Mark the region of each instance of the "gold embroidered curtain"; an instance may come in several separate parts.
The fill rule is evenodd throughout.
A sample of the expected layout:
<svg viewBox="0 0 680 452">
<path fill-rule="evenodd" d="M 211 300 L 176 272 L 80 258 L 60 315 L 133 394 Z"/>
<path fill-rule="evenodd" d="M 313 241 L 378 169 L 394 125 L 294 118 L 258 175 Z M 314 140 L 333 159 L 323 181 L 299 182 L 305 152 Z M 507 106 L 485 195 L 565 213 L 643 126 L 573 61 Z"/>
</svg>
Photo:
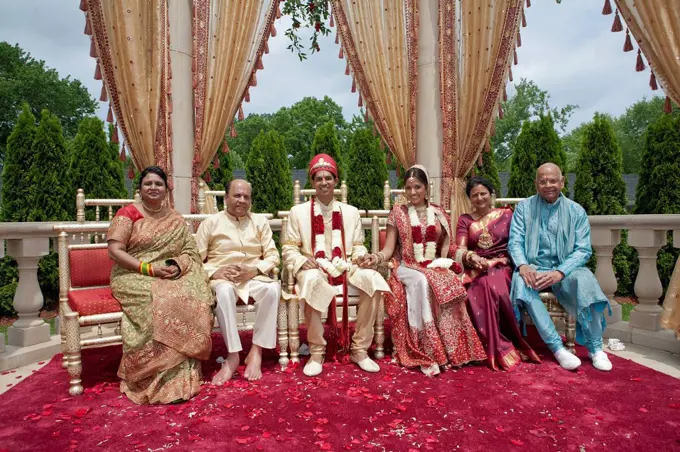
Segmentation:
<svg viewBox="0 0 680 452">
<path fill-rule="evenodd" d="M 419 0 L 372 0 L 368 1 L 332 0 L 333 12 L 337 20 L 338 32 L 362 100 L 384 141 L 403 166 L 407 168 L 415 163 L 416 134 L 415 129 L 417 52 L 417 7 L 413 4 Z"/>
<path fill-rule="evenodd" d="M 91 26 L 93 44 L 109 99 L 135 166 L 139 169 L 152 165 L 159 165 L 171 174 L 171 157 L 167 149 L 170 139 L 168 131 L 168 72 L 169 64 L 167 40 L 167 0 L 87 0 L 89 21 Z"/>
<path fill-rule="evenodd" d="M 469 202 L 465 194 L 465 179 L 482 149 L 489 132 L 491 121 L 495 118 L 502 90 L 506 82 L 513 52 L 524 0 L 497 0 L 492 2 L 453 0 L 440 0 L 440 45 L 442 108 L 444 128 L 442 174 L 442 205 L 449 205 L 454 224 L 459 215 L 470 210 Z"/>
<path fill-rule="evenodd" d="M 680 2 L 676 0 L 616 0 L 616 4 L 633 36 L 637 41 L 656 77 L 666 94 L 676 105 L 680 105 Z"/>
<path fill-rule="evenodd" d="M 240 105 L 246 90 L 255 84 L 255 72 L 275 16 L 278 0 L 244 0 L 240 1 L 208 0 L 194 0 L 194 84 L 195 128 L 194 148 L 193 189 L 195 201 L 197 179 L 209 166 L 226 134 Z"/>
</svg>

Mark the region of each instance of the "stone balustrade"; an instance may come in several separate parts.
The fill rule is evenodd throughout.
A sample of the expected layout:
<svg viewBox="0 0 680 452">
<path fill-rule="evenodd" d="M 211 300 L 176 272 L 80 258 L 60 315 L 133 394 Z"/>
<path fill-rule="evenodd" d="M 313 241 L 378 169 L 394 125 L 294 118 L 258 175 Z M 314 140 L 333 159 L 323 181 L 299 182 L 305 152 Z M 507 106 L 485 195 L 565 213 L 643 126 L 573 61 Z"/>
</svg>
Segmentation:
<svg viewBox="0 0 680 452">
<path fill-rule="evenodd" d="M 607 336 L 680 354 L 680 341 L 676 341 L 672 332 L 660 329 L 661 309 L 657 301 L 663 292 L 656 266 L 657 252 L 666 242 L 667 231 L 673 231 L 674 247 L 680 247 L 680 215 L 625 215 L 621 216 L 590 216 L 592 232 L 591 242 L 598 262 L 596 276 L 603 290 L 611 301 L 613 313 L 608 318 Z M 44 302 L 37 278 L 38 260 L 49 253 L 50 239 L 58 237 L 54 226 L 65 223 L 0 223 L 0 240 L 7 242 L 6 254 L 15 258 L 19 268 L 19 281 L 13 305 L 19 317 L 8 329 L 8 347 L 0 334 L 0 371 L 48 358 L 60 351 L 58 335 L 50 337 L 49 325 L 38 316 Z M 634 288 L 639 303 L 631 313 L 629 322 L 622 321 L 621 308 L 613 299 L 617 284 L 612 264 L 613 248 L 619 244 L 622 230 L 628 230 L 628 243 L 639 252 L 640 268 Z M 377 231 L 379 224 L 384 225 L 386 211 L 368 211 L 363 221 L 365 229 Z M 285 212 L 281 212 L 280 218 L 271 218 L 270 223 L 274 231 L 279 231 L 286 221 Z M 187 221 L 199 221 L 207 215 L 186 215 Z M 99 223 L 103 233 L 109 223 Z M 377 251 L 377 241 L 372 248 Z M 79 240 L 75 234 L 72 239 Z"/>
</svg>

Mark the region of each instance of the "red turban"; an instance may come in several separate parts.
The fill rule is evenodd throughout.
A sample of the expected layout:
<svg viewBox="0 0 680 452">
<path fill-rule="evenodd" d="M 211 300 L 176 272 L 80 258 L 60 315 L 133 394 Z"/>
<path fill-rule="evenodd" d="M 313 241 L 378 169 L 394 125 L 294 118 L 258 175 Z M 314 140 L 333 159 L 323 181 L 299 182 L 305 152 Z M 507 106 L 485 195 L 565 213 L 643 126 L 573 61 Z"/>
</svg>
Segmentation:
<svg viewBox="0 0 680 452">
<path fill-rule="evenodd" d="M 332 157 L 326 154 L 317 154 L 311 161 L 309 167 L 309 172 L 310 178 L 313 178 L 315 174 L 320 171 L 327 171 L 333 174 L 337 179 L 338 177 L 337 165 Z"/>
</svg>

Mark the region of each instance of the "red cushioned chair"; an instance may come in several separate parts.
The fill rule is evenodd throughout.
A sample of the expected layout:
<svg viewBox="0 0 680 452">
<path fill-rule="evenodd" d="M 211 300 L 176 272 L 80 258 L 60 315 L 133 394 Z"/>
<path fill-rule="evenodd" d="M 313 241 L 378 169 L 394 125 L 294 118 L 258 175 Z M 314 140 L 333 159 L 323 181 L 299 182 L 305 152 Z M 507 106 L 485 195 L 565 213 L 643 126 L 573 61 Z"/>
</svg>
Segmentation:
<svg viewBox="0 0 680 452">
<path fill-rule="evenodd" d="M 109 257 L 106 243 L 69 245 L 67 232 L 60 232 L 59 237 L 60 316 L 62 321 L 61 338 L 63 354 L 62 364 L 68 371 L 70 378 L 69 393 L 73 396 L 82 394 L 81 374 L 82 372 L 81 349 L 122 344 L 120 325 L 122 314 L 120 303 L 113 297 L 110 286 L 110 275 L 113 262 Z M 81 339 L 81 327 L 97 325 L 97 334 L 94 338 Z M 114 326 L 113 333 L 105 331 L 102 326 L 110 323 Z"/>
</svg>

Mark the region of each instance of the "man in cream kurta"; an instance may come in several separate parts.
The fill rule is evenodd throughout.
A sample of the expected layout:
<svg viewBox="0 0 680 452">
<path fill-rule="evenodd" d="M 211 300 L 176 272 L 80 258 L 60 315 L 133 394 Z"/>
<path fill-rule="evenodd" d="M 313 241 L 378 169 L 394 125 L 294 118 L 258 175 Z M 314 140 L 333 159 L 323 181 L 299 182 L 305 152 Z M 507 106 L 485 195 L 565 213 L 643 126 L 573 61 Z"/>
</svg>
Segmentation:
<svg viewBox="0 0 680 452">
<path fill-rule="evenodd" d="M 348 294 L 353 295 L 358 293 L 359 299 L 355 329 L 351 345 L 351 359 L 367 372 L 379 372 L 379 366 L 368 357 L 367 351 L 373 341 L 374 325 L 380 303 L 381 292 L 389 291 L 389 287 L 381 275 L 373 269 L 361 268 L 368 254 L 364 244 L 364 234 L 358 209 L 333 199 L 333 191 L 337 182 L 337 167 L 330 155 L 318 154 L 310 164 L 310 177 L 316 192 L 314 202 L 323 219 L 324 228 L 323 237 L 325 256 L 332 256 L 334 244 L 341 240 L 345 248 L 346 262 L 351 264 L 347 270 Z M 305 305 L 305 320 L 308 328 L 307 335 L 311 356 L 304 369 L 306 376 L 320 375 L 327 341 L 323 337 L 324 330 L 321 319 L 335 297 L 342 293 L 342 288 L 329 284 L 329 275 L 322 267 L 322 260 L 314 257 L 319 249 L 315 235 L 312 230 L 312 201 L 291 208 L 282 254 L 286 266 L 292 265 L 296 280 L 296 292 Z M 340 211 L 344 233 L 344 240 L 337 239 L 341 234 L 332 228 L 333 211 Z"/>
<path fill-rule="evenodd" d="M 213 384 L 221 384 L 230 379 L 239 366 L 239 353 L 242 349 L 237 327 L 236 305 L 239 300 L 247 304 L 251 298 L 255 300 L 256 316 L 251 349 L 245 361 L 247 366 L 244 375 L 247 380 L 261 379 L 261 368 L 262 348 L 273 349 L 276 345 L 277 313 L 281 292 L 280 283 L 271 279 L 267 274 L 280 263 L 279 254 L 274 242 L 268 220 L 262 215 L 250 213 L 251 186 L 247 181 L 235 180 L 228 185 L 225 199 L 226 211 L 215 214 L 203 221 L 196 234 L 196 242 L 217 299 L 215 313 L 229 353 L 227 359 L 219 373 L 213 379 Z"/>
</svg>

